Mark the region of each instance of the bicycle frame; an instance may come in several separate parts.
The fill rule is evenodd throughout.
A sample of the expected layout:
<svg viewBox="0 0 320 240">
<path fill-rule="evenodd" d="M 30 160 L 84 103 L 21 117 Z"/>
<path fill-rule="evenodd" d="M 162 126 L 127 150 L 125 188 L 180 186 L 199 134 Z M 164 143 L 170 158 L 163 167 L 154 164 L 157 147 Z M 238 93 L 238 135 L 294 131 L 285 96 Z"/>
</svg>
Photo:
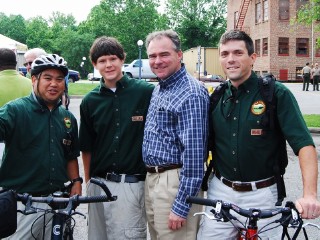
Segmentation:
<svg viewBox="0 0 320 240">
<path fill-rule="evenodd" d="M 231 222 L 232 224 L 239 231 L 238 238 L 240 240 L 259 240 L 259 231 L 257 223 L 260 219 L 269 218 L 281 214 L 281 218 L 276 221 L 285 230 L 289 227 L 296 228 L 294 235 L 292 239 L 296 239 L 302 227 L 303 222 L 297 211 L 293 202 L 287 202 L 285 207 L 266 210 L 256 209 L 258 208 L 243 209 L 231 203 L 224 202 L 220 200 L 214 200 L 206 199 L 195 197 L 187 197 L 187 202 L 190 203 L 198 204 L 212 207 L 211 213 L 214 215 L 211 215 L 205 212 L 196 213 L 195 215 L 203 215 L 207 217 L 211 220 L 215 220 L 225 222 Z M 243 228 L 239 228 L 230 220 L 234 220 L 240 222 L 236 217 L 230 213 L 230 209 L 231 210 L 244 217 L 248 218 L 248 224 L 245 226 L 243 223 Z M 287 231 L 283 231 L 282 238 L 283 240 L 285 236 L 290 239 Z"/>
</svg>

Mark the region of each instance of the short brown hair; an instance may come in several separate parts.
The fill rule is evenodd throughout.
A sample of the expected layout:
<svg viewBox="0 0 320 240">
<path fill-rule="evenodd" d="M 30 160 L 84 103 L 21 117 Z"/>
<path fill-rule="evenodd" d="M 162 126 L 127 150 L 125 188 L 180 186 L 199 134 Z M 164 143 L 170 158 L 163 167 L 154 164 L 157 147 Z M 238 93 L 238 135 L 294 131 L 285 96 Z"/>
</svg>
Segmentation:
<svg viewBox="0 0 320 240">
<path fill-rule="evenodd" d="M 97 38 L 92 45 L 90 51 L 90 58 L 92 62 L 96 63 L 98 58 L 105 55 L 116 55 L 120 60 L 124 60 L 126 55 L 122 46 L 118 41 L 116 38 L 103 36 L 98 38 Z"/>
</svg>

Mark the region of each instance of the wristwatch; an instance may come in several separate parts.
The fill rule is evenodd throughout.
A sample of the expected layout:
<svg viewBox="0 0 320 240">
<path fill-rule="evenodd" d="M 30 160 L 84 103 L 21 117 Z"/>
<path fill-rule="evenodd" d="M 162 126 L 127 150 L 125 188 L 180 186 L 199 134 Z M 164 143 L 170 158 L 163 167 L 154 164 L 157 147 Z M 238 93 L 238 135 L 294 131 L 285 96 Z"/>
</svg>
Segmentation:
<svg viewBox="0 0 320 240">
<path fill-rule="evenodd" d="M 83 182 L 83 178 L 82 177 L 78 177 L 76 178 L 72 180 L 71 179 L 72 184 L 73 184 L 78 181 L 82 184 Z"/>
</svg>

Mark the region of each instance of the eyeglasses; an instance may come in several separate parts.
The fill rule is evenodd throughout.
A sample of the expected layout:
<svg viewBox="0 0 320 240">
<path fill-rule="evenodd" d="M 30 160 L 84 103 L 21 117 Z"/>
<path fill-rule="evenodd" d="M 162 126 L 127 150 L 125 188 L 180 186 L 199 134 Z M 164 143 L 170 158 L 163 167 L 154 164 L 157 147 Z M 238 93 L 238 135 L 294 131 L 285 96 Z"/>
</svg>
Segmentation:
<svg viewBox="0 0 320 240">
<path fill-rule="evenodd" d="M 32 62 L 27 62 L 23 64 L 26 68 L 29 64 L 30 67 L 32 64 Z"/>
</svg>

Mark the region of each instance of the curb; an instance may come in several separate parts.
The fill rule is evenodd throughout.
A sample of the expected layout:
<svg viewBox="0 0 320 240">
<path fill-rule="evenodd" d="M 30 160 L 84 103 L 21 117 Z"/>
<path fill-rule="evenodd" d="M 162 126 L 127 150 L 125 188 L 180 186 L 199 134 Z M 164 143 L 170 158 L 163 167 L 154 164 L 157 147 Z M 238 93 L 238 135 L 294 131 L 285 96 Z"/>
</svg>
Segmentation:
<svg viewBox="0 0 320 240">
<path fill-rule="evenodd" d="M 320 128 L 310 127 L 311 128 L 307 128 L 309 129 L 310 133 L 319 134 L 320 134 Z"/>
</svg>

